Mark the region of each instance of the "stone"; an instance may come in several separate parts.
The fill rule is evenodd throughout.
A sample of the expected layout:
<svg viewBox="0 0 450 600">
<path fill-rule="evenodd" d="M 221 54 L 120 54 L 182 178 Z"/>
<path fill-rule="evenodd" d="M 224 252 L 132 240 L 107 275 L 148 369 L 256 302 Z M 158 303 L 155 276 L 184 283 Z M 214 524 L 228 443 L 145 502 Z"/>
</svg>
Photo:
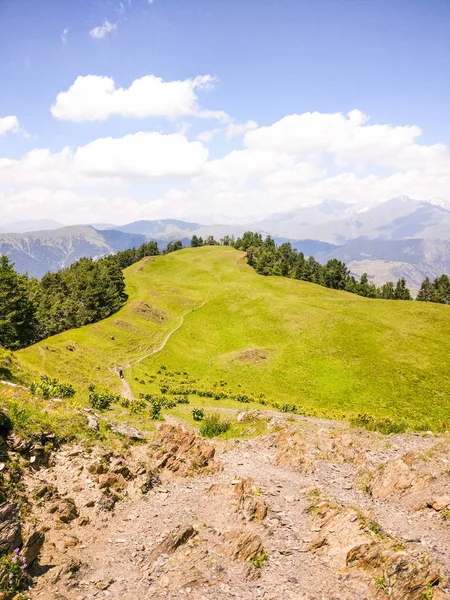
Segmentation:
<svg viewBox="0 0 450 600">
<path fill-rule="evenodd" d="M 73 499 L 69 498 L 66 498 L 58 505 L 57 510 L 57 518 L 60 522 L 64 523 L 68 523 L 72 521 L 78 517 L 78 513 L 76 505 Z"/>
<path fill-rule="evenodd" d="M 228 548 L 227 554 L 229 554 L 233 559 L 247 561 L 258 558 L 263 556 L 265 552 L 262 543 L 260 536 L 252 532 L 253 531 L 244 530 L 236 536 L 232 538 Z"/>
<path fill-rule="evenodd" d="M 450 496 L 448 495 L 443 495 L 445 496 L 441 496 L 434 498 L 431 505 L 434 510 L 439 511 L 443 510 L 449 507 L 450 507 Z"/>
<path fill-rule="evenodd" d="M 162 424 L 158 429 L 157 442 L 152 458 L 154 466 L 157 470 L 167 470 L 179 476 L 185 476 L 192 475 L 207 469 L 210 472 L 218 470 L 220 465 L 213 460 L 215 455 L 215 447 L 184 427 L 166 424 Z"/>
<path fill-rule="evenodd" d="M 96 416 L 91 414 L 87 414 L 87 428 L 92 431 L 98 432 L 99 430 L 99 420 Z"/>
<path fill-rule="evenodd" d="M 178 547 L 186 543 L 191 538 L 197 534 L 197 532 L 192 525 L 180 525 L 169 533 L 162 542 L 159 543 L 150 554 L 149 559 L 151 563 L 155 562 L 159 556 L 163 554 L 170 555 L 176 551 Z"/>
<path fill-rule="evenodd" d="M 123 423 L 110 423 L 108 426 L 112 432 L 134 441 L 140 441 L 145 440 L 144 434 L 134 427 L 130 425 Z"/>
<path fill-rule="evenodd" d="M 416 474 L 403 458 L 400 458 L 389 462 L 376 472 L 370 484 L 369 489 L 371 494 L 374 499 L 384 500 L 394 494 L 400 494 L 411 487 L 415 479 Z"/>
<path fill-rule="evenodd" d="M 20 521 L 19 503 L 10 503 L 8 502 L 0 506 L 0 556 L 10 552 L 22 545 L 22 537 Z"/>
<path fill-rule="evenodd" d="M 28 566 L 31 566 L 39 556 L 41 550 L 45 540 L 45 536 L 44 532 L 40 531 L 34 531 L 28 538 L 25 543 L 22 552 L 26 559 Z"/>
<path fill-rule="evenodd" d="M 251 422 L 263 419 L 265 417 L 264 416 L 261 411 L 260 411 L 256 409 L 251 409 L 253 410 L 243 411 L 239 412 L 236 419 L 237 422 Z"/>
</svg>

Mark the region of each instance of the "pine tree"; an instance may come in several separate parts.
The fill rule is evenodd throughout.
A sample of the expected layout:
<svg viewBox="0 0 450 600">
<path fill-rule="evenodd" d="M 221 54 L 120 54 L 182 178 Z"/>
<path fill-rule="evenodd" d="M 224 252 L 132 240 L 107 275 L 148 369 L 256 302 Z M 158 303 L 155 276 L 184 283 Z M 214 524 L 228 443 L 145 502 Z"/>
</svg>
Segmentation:
<svg viewBox="0 0 450 600">
<path fill-rule="evenodd" d="M 28 343 L 33 339 L 34 331 L 34 315 L 33 306 L 28 296 L 28 280 L 27 276 L 19 275 L 14 269 L 13 265 L 3 254 L 0 258 L 0 345 L 6 348 L 11 349 L 22 347 Z"/>
</svg>

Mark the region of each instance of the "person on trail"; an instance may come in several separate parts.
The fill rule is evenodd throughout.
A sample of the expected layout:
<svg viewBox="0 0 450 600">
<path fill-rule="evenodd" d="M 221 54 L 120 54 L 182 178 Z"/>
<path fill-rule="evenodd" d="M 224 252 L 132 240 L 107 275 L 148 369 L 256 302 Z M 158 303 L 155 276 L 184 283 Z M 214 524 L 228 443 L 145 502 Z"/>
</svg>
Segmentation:
<svg viewBox="0 0 450 600">
<path fill-rule="evenodd" d="M 122 380 L 124 378 L 123 371 L 122 367 L 120 365 L 118 369 L 119 376 Z"/>
</svg>

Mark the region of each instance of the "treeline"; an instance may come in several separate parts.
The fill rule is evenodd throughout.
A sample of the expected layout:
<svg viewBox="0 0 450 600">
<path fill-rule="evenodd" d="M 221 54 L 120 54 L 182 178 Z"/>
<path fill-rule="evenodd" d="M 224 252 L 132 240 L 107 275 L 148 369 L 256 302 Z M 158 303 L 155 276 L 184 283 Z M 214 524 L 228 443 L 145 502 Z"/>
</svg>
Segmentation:
<svg viewBox="0 0 450 600">
<path fill-rule="evenodd" d="M 320 264 L 314 257 L 305 257 L 303 253 L 299 252 L 288 243 L 284 243 L 277 247 L 273 239 L 269 236 L 264 239 L 257 233 L 247 232 L 241 237 L 233 240 L 227 236 L 221 242 L 246 252 L 248 262 L 259 274 L 283 276 L 315 283 L 329 288 L 346 291 L 370 298 L 398 300 L 413 300 L 410 291 L 407 287 L 405 279 L 401 278 L 396 283 L 388 282 L 379 287 L 369 281 L 368 275 L 364 273 L 359 280 L 354 277 L 344 262 L 337 259 L 331 259 L 324 265 Z M 426 277 L 415 300 L 450 304 L 450 278 L 446 275 L 441 275 L 432 283 Z"/>
<path fill-rule="evenodd" d="M 6 256 L 0 256 L 0 346 L 10 349 L 21 348 L 66 330 L 96 322 L 114 313 L 123 305 L 127 298 L 123 273 L 123 269 L 146 257 L 161 254 L 156 242 L 149 242 L 137 248 L 128 249 L 95 261 L 89 258 L 82 258 L 67 268 L 54 273 L 48 273 L 40 280 L 16 272 L 13 265 Z M 171 252 L 182 248 L 181 241 L 169 243 L 165 252 Z"/>
</svg>

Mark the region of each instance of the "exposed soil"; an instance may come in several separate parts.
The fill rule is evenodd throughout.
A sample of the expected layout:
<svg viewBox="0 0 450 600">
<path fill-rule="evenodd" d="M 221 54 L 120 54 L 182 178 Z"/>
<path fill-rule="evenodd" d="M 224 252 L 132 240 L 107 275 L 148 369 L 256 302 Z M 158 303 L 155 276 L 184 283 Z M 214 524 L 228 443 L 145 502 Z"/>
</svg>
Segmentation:
<svg viewBox="0 0 450 600">
<path fill-rule="evenodd" d="M 40 496 L 35 515 L 48 530 L 30 597 L 34 599 L 84 600 L 93 597 L 127 600 L 142 598 L 245 599 L 307 599 L 444 598 L 450 566 L 450 477 L 450 436 L 397 435 L 388 437 L 352 429 L 345 424 L 307 419 L 288 420 L 280 416 L 270 422 L 274 433 L 246 441 L 205 441 L 179 426 L 164 425 L 155 444 L 132 445 L 125 457 L 81 448 L 66 448 L 56 454 L 52 465 L 30 474 L 27 484 L 30 490 L 49 485 L 49 497 Z"/>
</svg>

